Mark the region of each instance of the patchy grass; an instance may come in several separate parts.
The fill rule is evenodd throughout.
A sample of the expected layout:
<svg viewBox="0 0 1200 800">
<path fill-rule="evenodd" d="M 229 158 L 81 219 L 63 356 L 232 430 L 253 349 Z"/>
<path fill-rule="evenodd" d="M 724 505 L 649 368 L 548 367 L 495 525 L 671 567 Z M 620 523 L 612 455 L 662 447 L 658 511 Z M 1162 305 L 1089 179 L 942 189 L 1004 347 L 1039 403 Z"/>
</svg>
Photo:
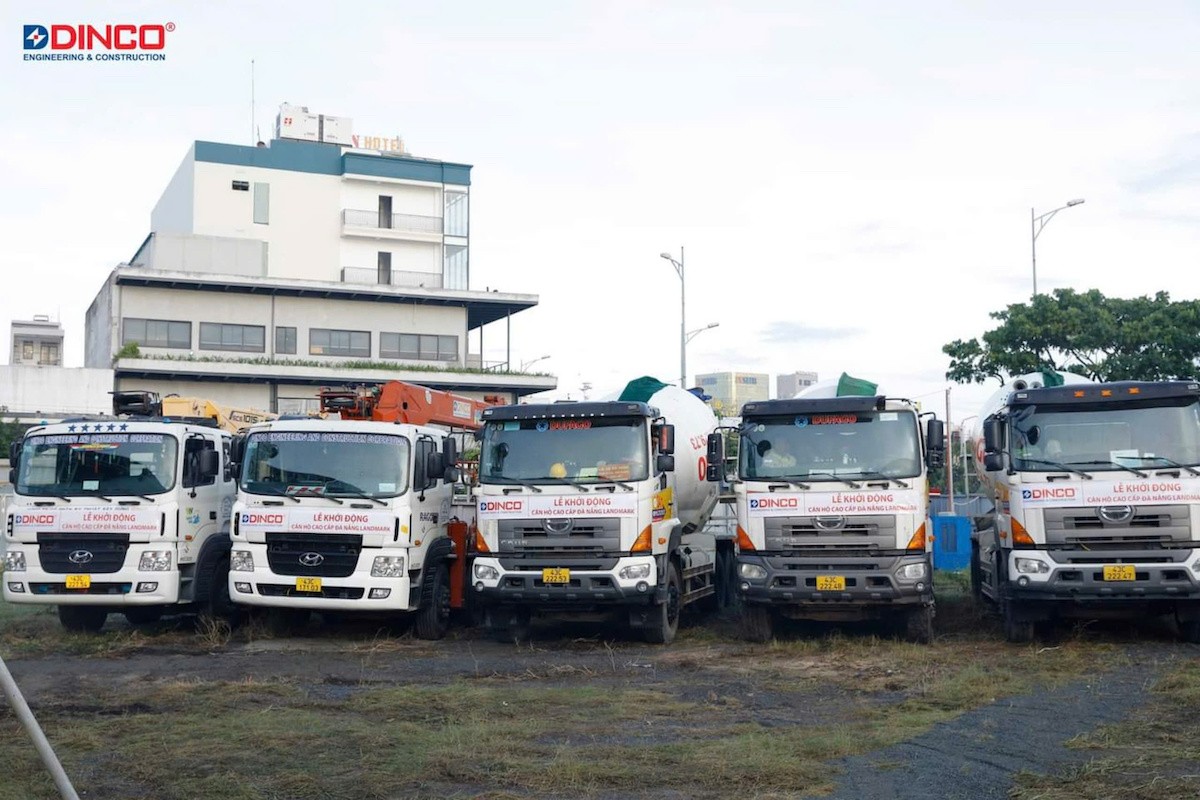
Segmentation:
<svg viewBox="0 0 1200 800">
<path fill-rule="evenodd" d="M 1102 726 L 1095 731 L 1075 738 L 1068 745 L 1093 755 L 1089 761 L 1058 775 L 1020 774 L 1013 796 L 1016 800 L 1103 800 L 1116 797 L 1138 800 L 1193 800 L 1200 795 L 1200 663 L 1193 661 L 1175 668 L 1152 688 L 1150 704 L 1132 711 L 1130 719 L 1121 723 Z"/>
</svg>

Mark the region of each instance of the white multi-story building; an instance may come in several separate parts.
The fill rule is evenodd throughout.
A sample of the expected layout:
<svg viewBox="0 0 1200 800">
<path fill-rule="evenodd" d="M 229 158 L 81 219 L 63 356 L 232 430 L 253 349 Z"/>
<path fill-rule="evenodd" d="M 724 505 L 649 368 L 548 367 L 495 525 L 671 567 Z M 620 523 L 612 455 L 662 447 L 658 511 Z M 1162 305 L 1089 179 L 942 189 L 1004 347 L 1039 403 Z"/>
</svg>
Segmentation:
<svg viewBox="0 0 1200 800">
<path fill-rule="evenodd" d="M 778 375 L 776 379 L 776 397 L 783 399 L 793 398 L 801 391 L 815 384 L 818 380 L 818 373 L 810 371 L 798 371 L 793 373 Z"/>
<path fill-rule="evenodd" d="M 257 147 L 198 141 L 192 145 L 152 213 L 151 232 L 132 258 L 112 271 L 89 308 L 86 325 L 85 365 L 114 368 L 117 389 L 136 388 L 212 397 L 229 403 L 288 412 L 311 409 L 317 386 L 401 380 L 478 395 L 500 395 L 512 400 L 557 386 L 552 376 L 514 374 L 507 365 L 482 362 L 484 328 L 492 323 L 505 344 L 512 315 L 537 305 L 536 295 L 469 289 L 470 165 L 417 158 L 398 151 L 355 148 L 348 119 L 337 119 L 338 137 L 322 137 L 312 114 L 312 136 L 300 134 L 290 115 L 303 109 L 284 106 L 280 118 L 280 137 Z M 364 136 L 374 147 L 398 141 Z M 322 128 L 336 120 L 322 116 Z"/>
<path fill-rule="evenodd" d="M 60 322 L 52 321 L 48 315 L 35 315 L 32 320 L 13 320 L 11 324 L 11 365 L 61 366 L 64 335 Z"/>
<path fill-rule="evenodd" d="M 712 397 L 710 404 L 720 416 L 739 416 L 744 404 L 751 401 L 769 399 L 770 376 L 766 374 L 734 372 L 722 372 L 696 375 L 697 384 L 708 395 Z"/>
</svg>

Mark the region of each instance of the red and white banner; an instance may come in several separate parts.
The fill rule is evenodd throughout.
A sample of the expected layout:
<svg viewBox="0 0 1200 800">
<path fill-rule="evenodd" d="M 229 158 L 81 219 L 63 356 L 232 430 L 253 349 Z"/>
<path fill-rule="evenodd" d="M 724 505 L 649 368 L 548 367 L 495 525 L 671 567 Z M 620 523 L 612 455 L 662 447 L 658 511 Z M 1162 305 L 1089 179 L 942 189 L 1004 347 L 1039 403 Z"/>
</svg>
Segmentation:
<svg viewBox="0 0 1200 800">
<path fill-rule="evenodd" d="M 919 491 L 912 489 L 887 489 L 855 490 L 851 489 L 846 491 L 826 492 L 785 492 L 768 493 L 752 492 L 747 495 L 748 514 L 752 517 L 764 517 L 828 515 L 890 514 L 925 513 Z"/>
<path fill-rule="evenodd" d="M 1099 480 L 1028 484 L 1013 493 L 1025 507 L 1073 507 L 1111 505 L 1146 505 L 1187 504 L 1200 502 L 1200 479 L 1155 478 L 1141 479 L 1134 477 L 1129 480 Z"/>
<path fill-rule="evenodd" d="M 239 515 L 239 526 L 241 530 L 270 531 L 274 532 L 289 531 L 327 533 L 378 534 L 393 534 L 397 516 L 387 512 L 306 509 L 243 510 Z"/>
<path fill-rule="evenodd" d="M 109 533 L 159 533 L 162 524 L 161 511 L 154 509 L 97 507 L 93 508 L 38 508 L 14 509 L 13 535 L 34 532 Z"/>
<path fill-rule="evenodd" d="M 481 498 L 478 503 L 478 515 L 480 520 L 491 519 L 586 517 L 634 516 L 637 512 L 637 496 L 633 493 L 619 494 L 591 494 L 536 496 L 499 496 Z"/>
</svg>

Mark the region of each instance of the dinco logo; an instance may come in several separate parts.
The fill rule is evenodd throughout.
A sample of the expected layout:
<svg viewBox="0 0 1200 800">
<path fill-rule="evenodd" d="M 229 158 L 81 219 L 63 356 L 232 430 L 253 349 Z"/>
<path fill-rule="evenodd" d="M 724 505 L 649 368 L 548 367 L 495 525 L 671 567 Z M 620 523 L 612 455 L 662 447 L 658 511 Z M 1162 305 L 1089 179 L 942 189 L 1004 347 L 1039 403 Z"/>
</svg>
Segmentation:
<svg viewBox="0 0 1200 800">
<path fill-rule="evenodd" d="M 1052 488 L 1044 488 L 1022 489 L 1022 500 L 1070 499 L 1076 499 L 1076 489 L 1073 487 L 1054 487 Z"/>
<path fill-rule="evenodd" d="M 248 525 L 277 525 L 284 523 L 284 514 L 265 514 L 243 513 L 241 520 L 241 524 Z"/>
<path fill-rule="evenodd" d="M 164 61 L 168 35 L 177 29 L 173 21 L 163 24 L 140 24 L 124 23 L 99 25 L 81 24 L 23 24 L 22 43 L 25 61 Z"/>
<path fill-rule="evenodd" d="M 14 525 L 46 525 L 55 523 L 56 519 L 55 514 L 18 514 L 14 516 Z"/>
<path fill-rule="evenodd" d="M 522 500 L 513 499 L 513 500 L 480 501 L 480 512 L 522 511 L 524 505 Z"/>
<path fill-rule="evenodd" d="M 749 507 L 756 510 L 773 509 L 799 509 L 799 499 L 794 497 L 786 497 L 784 498 L 757 498 L 749 500 Z"/>
</svg>

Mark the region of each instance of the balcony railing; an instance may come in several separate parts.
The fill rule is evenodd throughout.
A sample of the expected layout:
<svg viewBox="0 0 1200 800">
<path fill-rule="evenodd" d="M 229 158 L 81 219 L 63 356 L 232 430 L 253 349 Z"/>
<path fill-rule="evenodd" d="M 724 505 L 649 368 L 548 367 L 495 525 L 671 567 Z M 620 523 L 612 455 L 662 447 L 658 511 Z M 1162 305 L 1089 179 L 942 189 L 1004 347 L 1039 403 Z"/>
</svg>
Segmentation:
<svg viewBox="0 0 1200 800">
<path fill-rule="evenodd" d="M 443 221 L 441 217 L 401 214 L 381 215 L 378 211 L 342 209 L 342 226 L 418 233 L 439 234 L 443 233 Z"/>
<path fill-rule="evenodd" d="M 390 270 L 390 280 L 380 280 L 380 271 L 376 268 L 343 267 L 341 273 L 341 282 L 356 284 L 381 285 L 401 286 L 406 287 L 443 288 L 442 275 L 434 273 Z"/>
</svg>

